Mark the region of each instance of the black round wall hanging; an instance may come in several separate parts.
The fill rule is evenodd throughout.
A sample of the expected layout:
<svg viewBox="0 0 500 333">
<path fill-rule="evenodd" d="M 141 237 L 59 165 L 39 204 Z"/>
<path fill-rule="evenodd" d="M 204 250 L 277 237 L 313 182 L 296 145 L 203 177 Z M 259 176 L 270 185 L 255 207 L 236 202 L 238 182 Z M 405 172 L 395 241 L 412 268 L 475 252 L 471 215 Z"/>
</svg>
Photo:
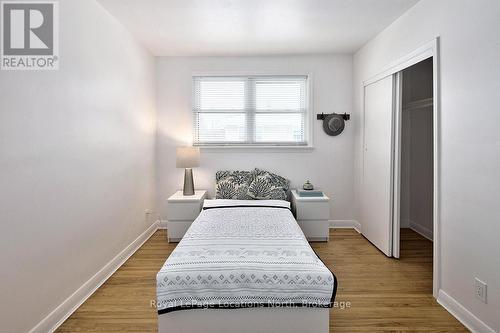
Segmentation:
<svg viewBox="0 0 500 333">
<path fill-rule="evenodd" d="M 323 128 L 326 134 L 332 136 L 336 136 L 342 133 L 345 127 L 345 120 L 350 120 L 350 115 L 346 114 L 338 114 L 334 113 L 325 115 L 324 113 L 316 115 L 318 120 L 323 120 Z"/>
</svg>

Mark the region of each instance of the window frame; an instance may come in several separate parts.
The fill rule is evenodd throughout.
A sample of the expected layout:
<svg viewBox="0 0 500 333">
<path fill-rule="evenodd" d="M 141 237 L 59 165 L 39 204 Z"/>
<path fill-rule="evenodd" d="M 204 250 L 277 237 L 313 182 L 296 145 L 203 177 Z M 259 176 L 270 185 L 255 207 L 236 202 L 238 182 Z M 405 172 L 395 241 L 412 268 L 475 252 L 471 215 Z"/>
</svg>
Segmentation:
<svg viewBox="0 0 500 333">
<path fill-rule="evenodd" d="M 202 149 L 208 149 L 213 151 L 222 150 L 220 151 L 231 150 L 256 151 L 263 150 L 271 152 L 274 151 L 291 150 L 296 151 L 308 151 L 313 149 L 313 126 L 314 122 L 313 101 L 313 77 L 311 73 L 281 73 L 259 72 L 193 72 L 191 76 L 191 84 L 192 92 L 190 113 L 192 113 L 192 139 L 193 145 Z M 306 104 L 307 108 L 304 120 L 304 138 L 307 144 L 303 145 L 284 143 L 251 143 L 239 144 L 231 143 L 227 144 L 221 143 L 195 143 L 196 131 L 194 127 L 196 122 L 196 114 L 194 111 L 196 103 L 196 89 L 194 81 L 195 77 L 246 77 L 293 77 L 301 76 L 306 77 Z M 250 123 L 246 122 L 247 127 Z"/>
</svg>

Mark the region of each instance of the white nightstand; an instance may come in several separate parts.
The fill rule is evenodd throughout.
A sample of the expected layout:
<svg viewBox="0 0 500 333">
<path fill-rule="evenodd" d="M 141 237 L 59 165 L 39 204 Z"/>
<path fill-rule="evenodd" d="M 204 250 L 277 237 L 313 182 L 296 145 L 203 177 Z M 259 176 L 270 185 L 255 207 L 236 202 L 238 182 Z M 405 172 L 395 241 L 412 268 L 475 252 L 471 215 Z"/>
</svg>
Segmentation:
<svg viewBox="0 0 500 333">
<path fill-rule="evenodd" d="M 167 200 L 167 226 L 168 242 L 176 242 L 180 241 L 191 224 L 199 214 L 202 208 L 203 202 L 206 196 L 207 190 L 196 190 L 194 195 L 190 196 L 184 196 L 182 191 L 178 191 Z"/>
<path fill-rule="evenodd" d="M 329 241 L 329 224 L 330 210 L 329 199 L 325 194 L 321 197 L 301 197 L 297 194 L 296 190 L 292 190 L 292 211 L 297 220 L 298 223 L 306 237 L 310 241 Z"/>
</svg>

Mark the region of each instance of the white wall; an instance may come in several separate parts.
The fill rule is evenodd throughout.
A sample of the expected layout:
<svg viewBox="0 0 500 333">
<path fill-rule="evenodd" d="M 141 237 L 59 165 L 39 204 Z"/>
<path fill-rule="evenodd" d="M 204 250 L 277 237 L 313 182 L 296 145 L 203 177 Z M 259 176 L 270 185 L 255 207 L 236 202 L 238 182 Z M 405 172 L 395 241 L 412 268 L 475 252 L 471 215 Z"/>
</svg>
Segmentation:
<svg viewBox="0 0 500 333">
<path fill-rule="evenodd" d="M 0 267 L 2 267 L 0 289 L 0 324 L 2 332 L 27 332 L 129 244 L 152 223 L 145 221 L 144 209 L 153 208 L 154 178 L 154 58 L 136 43 L 125 29 L 93 0 L 60 1 L 60 71 L 0 71 Z"/>
<path fill-rule="evenodd" d="M 433 231 L 433 160 L 432 156 L 433 146 L 432 134 L 433 130 L 433 106 L 427 106 L 427 107 L 409 111 L 410 122 L 410 126 L 409 130 L 411 134 L 410 143 L 410 208 L 409 213 L 410 227 L 428 237 L 432 239 Z"/>
<path fill-rule="evenodd" d="M 440 35 L 441 115 L 440 131 L 441 161 L 441 212 L 441 289 L 495 330 L 500 331 L 500 318 L 497 313 L 500 306 L 500 259 L 498 248 L 500 229 L 500 207 L 498 203 L 500 183 L 500 139 L 498 106 L 500 43 L 498 36 L 500 29 L 500 2 L 496 0 L 422 0 L 354 55 L 354 101 L 355 115 L 353 124 L 361 125 L 362 99 L 362 81 L 376 74 L 394 61 Z M 488 283 L 488 304 L 484 304 L 474 297 L 474 275 Z M 356 171 L 359 179 L 361 148 L 361 126 L 356 126 Z"/>
<path fill-rule="evenodd" d="M 402 154 L 409 159 L 401 163 L 402 192 L 406 197 L 402 196 L 400 205 L 408 210 L 401 212 L 405 215 L 402 220 L 406 219 L 407 227 L 411 227 L 416 231 L 431 239 L 433 234 L 433 160 L 432 156 L 433 146 L 432 136 L 433 126 L 433 106 L 429 106 L 411 110 L 403 110 L 402 147 Z"/>
<path fill-rule="evenodd" d="M 332 196 L 331 219 L 353 219 L 353 141 L 352 122 L 347 122 L 345 130 L 340 136 L 334 137 L 327 136 L 323 131 L 321 121 L 315 119 L 315 113 L 351 112 L 352 94 L 352 57 L 348 55 L 325 55 L 321 56 L 238 57 L 163 57 L 157 59 L 157 95 L 158 117 L 157 156 L 157 205 L 165 219 L 165 200 L 176 190 L 182 188 L 183 170 L 175 168 L 175 146 L 191 144 L 193 118 L 191 109 L 193 73 L 233 73 L 312 74 L 313 80 L 313 100 L 314 150 L 305 152 L 285 151 L 266 151 L 262 150 L 240 151 L 229 150 L 219 151 L 202 150 L 201 159 L 201 167 L 194 170 L 195 186 L 200 189 L 209 189 L 212 196 L 215 183 L 215 171 L 223 169 L 236 169 L 249 170 L 255 167 L 271 170 L 291 180 L 293 186 L 301 186 L 308 178 L 315 185 Z"/>
</svg>

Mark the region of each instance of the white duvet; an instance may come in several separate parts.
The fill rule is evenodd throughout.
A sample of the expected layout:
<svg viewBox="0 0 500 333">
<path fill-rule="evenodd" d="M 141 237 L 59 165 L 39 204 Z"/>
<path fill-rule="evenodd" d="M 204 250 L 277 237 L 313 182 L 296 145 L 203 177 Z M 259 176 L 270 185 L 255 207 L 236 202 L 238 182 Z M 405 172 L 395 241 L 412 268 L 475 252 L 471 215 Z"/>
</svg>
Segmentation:
<svg viewBox="0 0 500 333">
<path fill-rule="evenodd" d="M 157 308 L 159 313 L 166 313 L 174 310 L 205 307 L 216 308 L 231 308 L 261 306 L 305 306 L 330 307 L 336 290 L 336 279 L 311 248 L 289 209 L 289 202 L 278 200 L 205 200 L 203 210 L 188 230 L 183 238 L 171 254 L 157 275 Z"/>
</svg>

